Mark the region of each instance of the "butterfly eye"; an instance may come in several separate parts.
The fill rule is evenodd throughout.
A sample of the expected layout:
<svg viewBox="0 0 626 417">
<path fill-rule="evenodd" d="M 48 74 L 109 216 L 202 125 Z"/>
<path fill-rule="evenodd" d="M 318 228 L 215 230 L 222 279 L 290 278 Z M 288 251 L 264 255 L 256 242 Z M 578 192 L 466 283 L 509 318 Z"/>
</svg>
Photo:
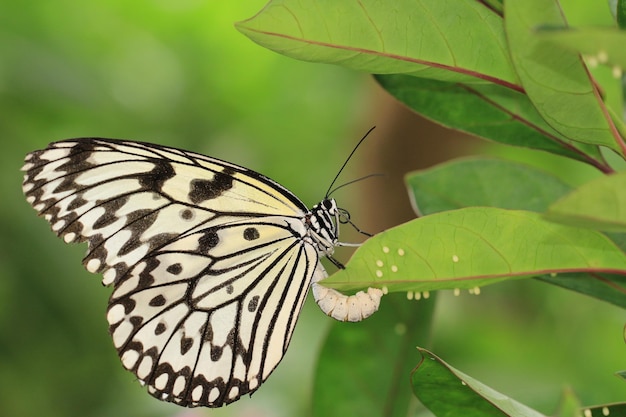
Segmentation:
<svg viewBox="0 0 626 417">
<path fill-rule="evenodd" d="M 324 199 L 321 203 L 322 206 L 324 210 L 328 213 L 333 216 L 337 213 L 337 205 L 335 200 L 333 199 Z"/>
</svg>

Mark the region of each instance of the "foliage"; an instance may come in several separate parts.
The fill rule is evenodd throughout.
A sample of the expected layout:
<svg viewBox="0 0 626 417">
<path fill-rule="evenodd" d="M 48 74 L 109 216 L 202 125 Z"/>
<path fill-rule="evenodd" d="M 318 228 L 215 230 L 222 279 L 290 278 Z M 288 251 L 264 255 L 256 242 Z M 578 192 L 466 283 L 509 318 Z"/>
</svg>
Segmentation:
<svg viewBox="0 0 626 417">
<path fill-rule="evenodd" d="M 295 59 L 334 64 L 373 74 L 380 85 L 409 108 L 439 123 L 491 141 L 549 152 L 595 168 L 598 178 L 574 188 L 540 170 L 510 162 L 481 159 L 454 162 L 406 176 L 410 194 L 419 218 L 374 236 L 356 251 L 346 268 L 325 280 L 324 284 L 347 292 L 376 286 L 387 292 L 408 292 L 410 298 L 429 296 L 431 291 L 443 289 L 480 291 L 482 286 L 531 276 L 626 308 L 624 241 L 626 218 L 624 175 L 617 172 L 626 156 L 626 135 L 621 82 L 626 53 L 623 44 L 624 1 L 617 1 L 614 21 L 601 28 L 571 27 L 557 0 L 515 0 L 497 1 L 459 0 L 443 2 L 436 0 L 382 2 L 371 0 L 356 2 L 274 0 L 253 18 L 239 23 L 236 27 L 258 44 Z M 436 416 L 469 415 L 468 409 L 482 410 L 475 415 L 535 416 L 541 414 L 521 405 L 453 369 L 425 350 L 423 359 L 412 375 L 413 392 Z M 354 386 L 378 379 L 381 371 L 372 366 L 368 375 L 355 375 L 350 382 L 326 385 L 335 395 L 362 408 L 358 415 L 407 415 L 409 407 L 398 393 L 403 410 L 389 409 L 387 395 L 376 400 L 369 389 L 356 390 Z M 316 415 L 345 415 L 345 404 L 341 407 L 314 408 Z M 339 367 L 341 359 L 321 356 L 318 378 L 326 377 L 327 360 Z M 379 329 L 374 322 L 361 326 L 362 333 Z M 346 354 L 345 373 L 357 365 Z M 317 383 L 316 398 L 324 397 L 322 381 Z M 338 343 L 332 332 L 327 344 L 337 347 Z M 385 359 L 381 348 L 380 359 L 389 368 L 390 358 Z M 601 75 L 606 66 L 612 76 Z"/>
</svg>

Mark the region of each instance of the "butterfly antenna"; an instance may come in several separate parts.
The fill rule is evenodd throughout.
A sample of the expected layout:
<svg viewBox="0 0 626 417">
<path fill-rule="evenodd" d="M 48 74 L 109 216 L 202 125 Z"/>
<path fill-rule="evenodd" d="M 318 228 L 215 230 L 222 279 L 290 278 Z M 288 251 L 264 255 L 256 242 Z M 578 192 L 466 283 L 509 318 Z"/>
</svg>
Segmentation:
<svg viewBox="0 0 626 417">
<path fill-rule="evenodd" d="M 363 180 L 374 177 L 381 177 L 386 175 L 382 173 L 373 173 L 355 179 L 340 185 L 328 192 L 327 197 L 334 193 L 338 190 L 344 187 Z"/>
<path fill-rule="evenodd" d="M 333 186 L 351 158 L 361 144 L 367 137 L 375 128 L 375 126 L 371 127 L 366 133 L 360 140 L 349 155 L 343 164 L 333 180 L 330 185 L 327 191 L 326 196 L 327 198 L 330 194 Z"/>
</svg>

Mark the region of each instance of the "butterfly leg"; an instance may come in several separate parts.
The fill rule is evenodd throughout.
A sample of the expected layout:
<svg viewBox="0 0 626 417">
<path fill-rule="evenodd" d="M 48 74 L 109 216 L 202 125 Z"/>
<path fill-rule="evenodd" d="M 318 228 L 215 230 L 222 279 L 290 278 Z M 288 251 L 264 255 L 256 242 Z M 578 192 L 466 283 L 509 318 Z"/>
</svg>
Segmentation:
<svg viewBox="0 0 626 417">
<path fill-rule="evenodd" d="M 327 259 L 332 263 L 339 269 L 345 269 L 345 266 L 340 262 L 334 258 L 330 255 L 326 255 Z"/>
</svg>

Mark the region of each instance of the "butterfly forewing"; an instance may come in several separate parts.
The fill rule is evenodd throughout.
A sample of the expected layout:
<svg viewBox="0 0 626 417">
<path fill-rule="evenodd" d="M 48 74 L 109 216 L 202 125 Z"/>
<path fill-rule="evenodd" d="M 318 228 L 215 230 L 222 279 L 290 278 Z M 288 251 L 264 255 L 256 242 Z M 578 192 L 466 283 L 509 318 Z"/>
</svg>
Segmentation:
<svg viewBox="0 0 626 417">
<path fill-rule="evenodd" d="M 255 390 L 269 375 L 284 355 L 313 274 L 323 275 L 316 247 L 307 239 L 306 206 L 286 189 L 260 174 L 226 162 L 181 150 L 136 142 L 101 139 L 76 139 L 51 144 L 47 149 L 30 154 L 23 169 L 26 173 L 23 187 L 29 203 L 51 223 L 53 230 L 67 242 L 87 241 L 89 248 L 83 263 L 90 272 L 103 272 L 105 284 L 115 284 L 107 315 L 113 340 L 125 368 L 132 370 L 155 397 L 189 406 L 221 406 Z"/>
</svg>

